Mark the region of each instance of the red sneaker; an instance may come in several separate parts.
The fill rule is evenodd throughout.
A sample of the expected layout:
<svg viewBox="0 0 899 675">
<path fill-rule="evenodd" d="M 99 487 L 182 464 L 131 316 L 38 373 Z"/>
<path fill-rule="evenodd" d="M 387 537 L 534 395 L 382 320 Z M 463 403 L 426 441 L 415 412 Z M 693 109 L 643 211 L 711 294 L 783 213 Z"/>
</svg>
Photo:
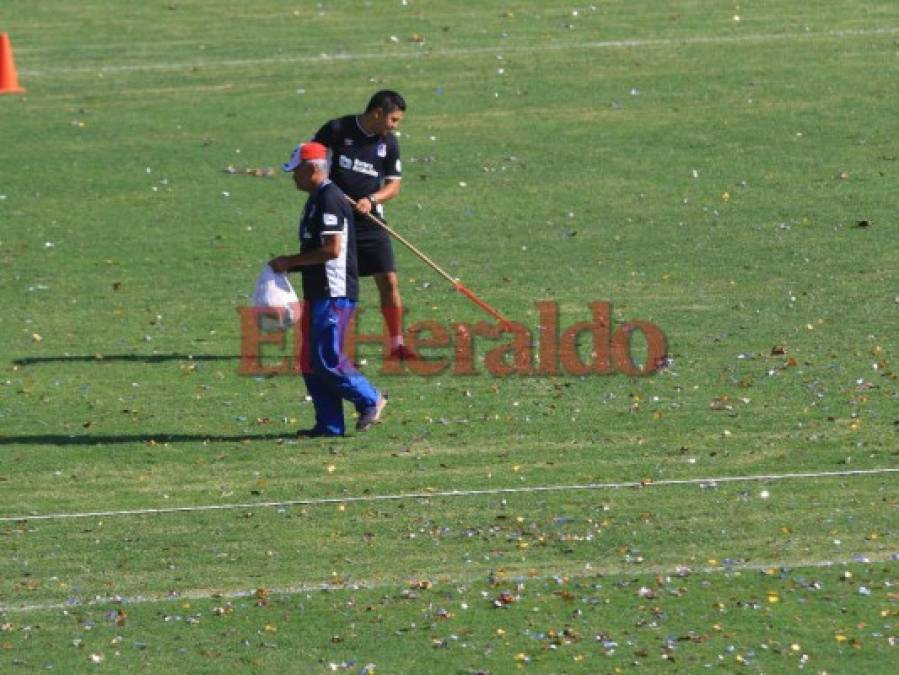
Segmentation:
<svg viewBox="0 0 899 675">
<path fill-rule="evenodd" d="M 418 360 L 419 358 L 417 354 L 405 345 L 399 345 L 391 350 L 389 358 L 394 360 L 407 361 Z"/>
</svg>

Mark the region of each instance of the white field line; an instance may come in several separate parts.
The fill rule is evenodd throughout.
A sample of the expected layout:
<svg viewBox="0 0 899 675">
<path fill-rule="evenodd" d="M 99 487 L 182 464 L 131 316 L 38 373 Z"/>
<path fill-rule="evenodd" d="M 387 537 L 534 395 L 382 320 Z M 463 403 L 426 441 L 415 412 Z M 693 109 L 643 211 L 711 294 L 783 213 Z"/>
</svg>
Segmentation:
<svg viewBox="0 0 899 675">
<path fill-rule="evenodd" d="M 102 517 L 153 515 L 231 510 L 242 509 L 362 503 L 424 499 L 516 494 L 633 488 L 651 488 L 669 486 L 698 485 L 705 487 L 714 487 L 721 483 L 727 483 L 866 476 L 899 473 L 899 468 L 877 468 L 873 469 L 752 475 L 744 476 L 726 476 L 699 478 L 652 480 L 579 484 L 457 490 L 375 495 L 352 496 L 235 503 L 119 510 L 2 516 L 0 522 L 10 522 L 75 519 Z"/>
<path fill-rule="evenodd" d="M 745 563 L 691 567 L 687 565 L 665 566 L 642 566 L 631 568 L 620 566 L 595 566 L 588 563 L 578 567 L 578 571 L 532 576 L 523 570 L 505 574 L 509 583 L 548 581 L 562 575 L 572 579 L 598 577 L 639 577 L 665 575 L 714 574 L 776 570 L 818 569 L 855 564 L 880 564 L 897 561 L 895 554 L 860 556 L 852 560 L 806 560 Z M 78 607 L 148 604 L 190 600 L 220 599 L 224 602 L 236 599 L 255 597 L 257 588 L 227 591 L 210 589 L 196 589 L 147 595 L 95 597 L 90 599 L 16 605 L 0 605 L 0 614 L 63 610 Z M 414 578 L 405 578 L 370 580 L 356 580 L 342 584 L 301 582 L 282 587 L 265 588 L 269 596 L 289 596 L 324 591 L 361 591 L 407 586 L 427 576 L 419 575 Z M 448 578 L 444 575 L 433 574 L 434 583 L 448 585 L 471 584 L 483 579 L 485 575 Z"/>
<path fill-rule="evenodd" d="M 280 55 L 249 59 L 205 60 L 175 63 L 114 64 L 91 66 L 61 66 L 40 69 L 19 68 L 20 75 L 27 77 L 86 72 L 103 73 L 177 70 L 196 68 L 204 69 L 301 63 L 318 64 L 403 58 L 434 58 L 468 56 L 482 54 L 504 54 L 628 48 L 651 48 L 658 47 L 800 41 L 813 39 L 848 38 L 891 35 L 899 33 L 899 27 L 885 27 L 873 29 L 855 29 L 794 33 L 758 33 L 746 35 L 700 36 L 677 38 L 635 39 L 577 42 L 565 44 L 525 45 L 498 45 L 399 52 L 386 48 L 377 52 L 340 52 L 332 54 L 304 55 Z"/>
</svg>

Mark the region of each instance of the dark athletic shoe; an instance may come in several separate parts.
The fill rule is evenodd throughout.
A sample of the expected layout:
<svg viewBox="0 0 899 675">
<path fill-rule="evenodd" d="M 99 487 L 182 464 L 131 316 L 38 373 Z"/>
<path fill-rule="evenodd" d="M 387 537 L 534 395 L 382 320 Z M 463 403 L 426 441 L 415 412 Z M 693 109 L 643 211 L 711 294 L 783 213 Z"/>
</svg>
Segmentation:
<svg viewBox="0 0 899 675">
<path fill-rule="evenodd" d="M 379 423 L 384 409 L 388 402 L 387 396 L 383 394 L 376 404 L 365 409 L 358 418 L 356 425 L 356 431 L 363 432 L 368 430 L 375 424 Z"/>
<path fill-rule="evenodd" d="M 406 361 L 418 360 L 419 358 L 417 354 L 405 345 L 399 345 L 391 350 L 389 358 L 393 360 Z"/>
<path fill-rule="evenodd" d="M 297 431 L 296 434 L 297 438 L 310 438 L 333 437 L 340 437 L 343 435 L 330 432 L 314 427 L 310 429 L 302 429 Z"/>
</svg>

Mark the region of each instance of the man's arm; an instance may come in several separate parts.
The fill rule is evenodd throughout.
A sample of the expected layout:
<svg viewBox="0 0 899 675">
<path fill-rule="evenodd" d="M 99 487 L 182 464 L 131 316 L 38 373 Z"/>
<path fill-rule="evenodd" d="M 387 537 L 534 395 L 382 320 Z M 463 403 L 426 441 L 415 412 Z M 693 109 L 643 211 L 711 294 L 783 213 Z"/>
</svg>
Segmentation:
<svg viewBox="0 0 899 675">
<path fill-rule="evenodd" d="M 401 188 L 401 180 L 394 179 L 385 181 L 384 185 L 377 191 L 368 197 L 364 197 L 357 200 L 356 207 L 357 211 L 364 214 L 371 213 L 374 209 L 373 198 L 376 203 L 384 203 L 398 196 Z"/>
<path fill-rule="evenodd" d="M 384 203 L 394 198 L 399 195 L 401 188 L 401 180 L 397 179 L 387 179 L 382 187 L 373 195 L 379 203 Z"/>
<path fill-rule="evenodd" d="M 289 272 L 304 266 L 320 265 L 338 257 L 340 253 L 341 243 L 341 233 L 325 233 L 323 246 L 318 249 L 292 255 L 280 256 L 271 260 L 269 264 L 274 272 L 279 273 Z"/>
</svg>

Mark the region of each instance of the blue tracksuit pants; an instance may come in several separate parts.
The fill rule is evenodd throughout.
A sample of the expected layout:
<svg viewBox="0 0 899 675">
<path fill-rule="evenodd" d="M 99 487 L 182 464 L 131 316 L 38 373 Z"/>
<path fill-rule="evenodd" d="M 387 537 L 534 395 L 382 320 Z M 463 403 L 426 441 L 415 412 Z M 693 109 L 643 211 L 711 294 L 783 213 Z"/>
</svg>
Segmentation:
<svg viewBox="0 0 899 675">
<path fill-rule="evenodd" d="M 315 412 L 315 430 L 331 434 L 344 434 L 345 428 L 342 400 L 351 401 L 359 413 L 377 403 L 381 395 L 355 367 L 343 353 L 344 337 L 357 303 L 346 298 L 326 298 L 306 301 L 304 306 L 303 375 L 308 392 L 313 401 Z"/>
</svg>

